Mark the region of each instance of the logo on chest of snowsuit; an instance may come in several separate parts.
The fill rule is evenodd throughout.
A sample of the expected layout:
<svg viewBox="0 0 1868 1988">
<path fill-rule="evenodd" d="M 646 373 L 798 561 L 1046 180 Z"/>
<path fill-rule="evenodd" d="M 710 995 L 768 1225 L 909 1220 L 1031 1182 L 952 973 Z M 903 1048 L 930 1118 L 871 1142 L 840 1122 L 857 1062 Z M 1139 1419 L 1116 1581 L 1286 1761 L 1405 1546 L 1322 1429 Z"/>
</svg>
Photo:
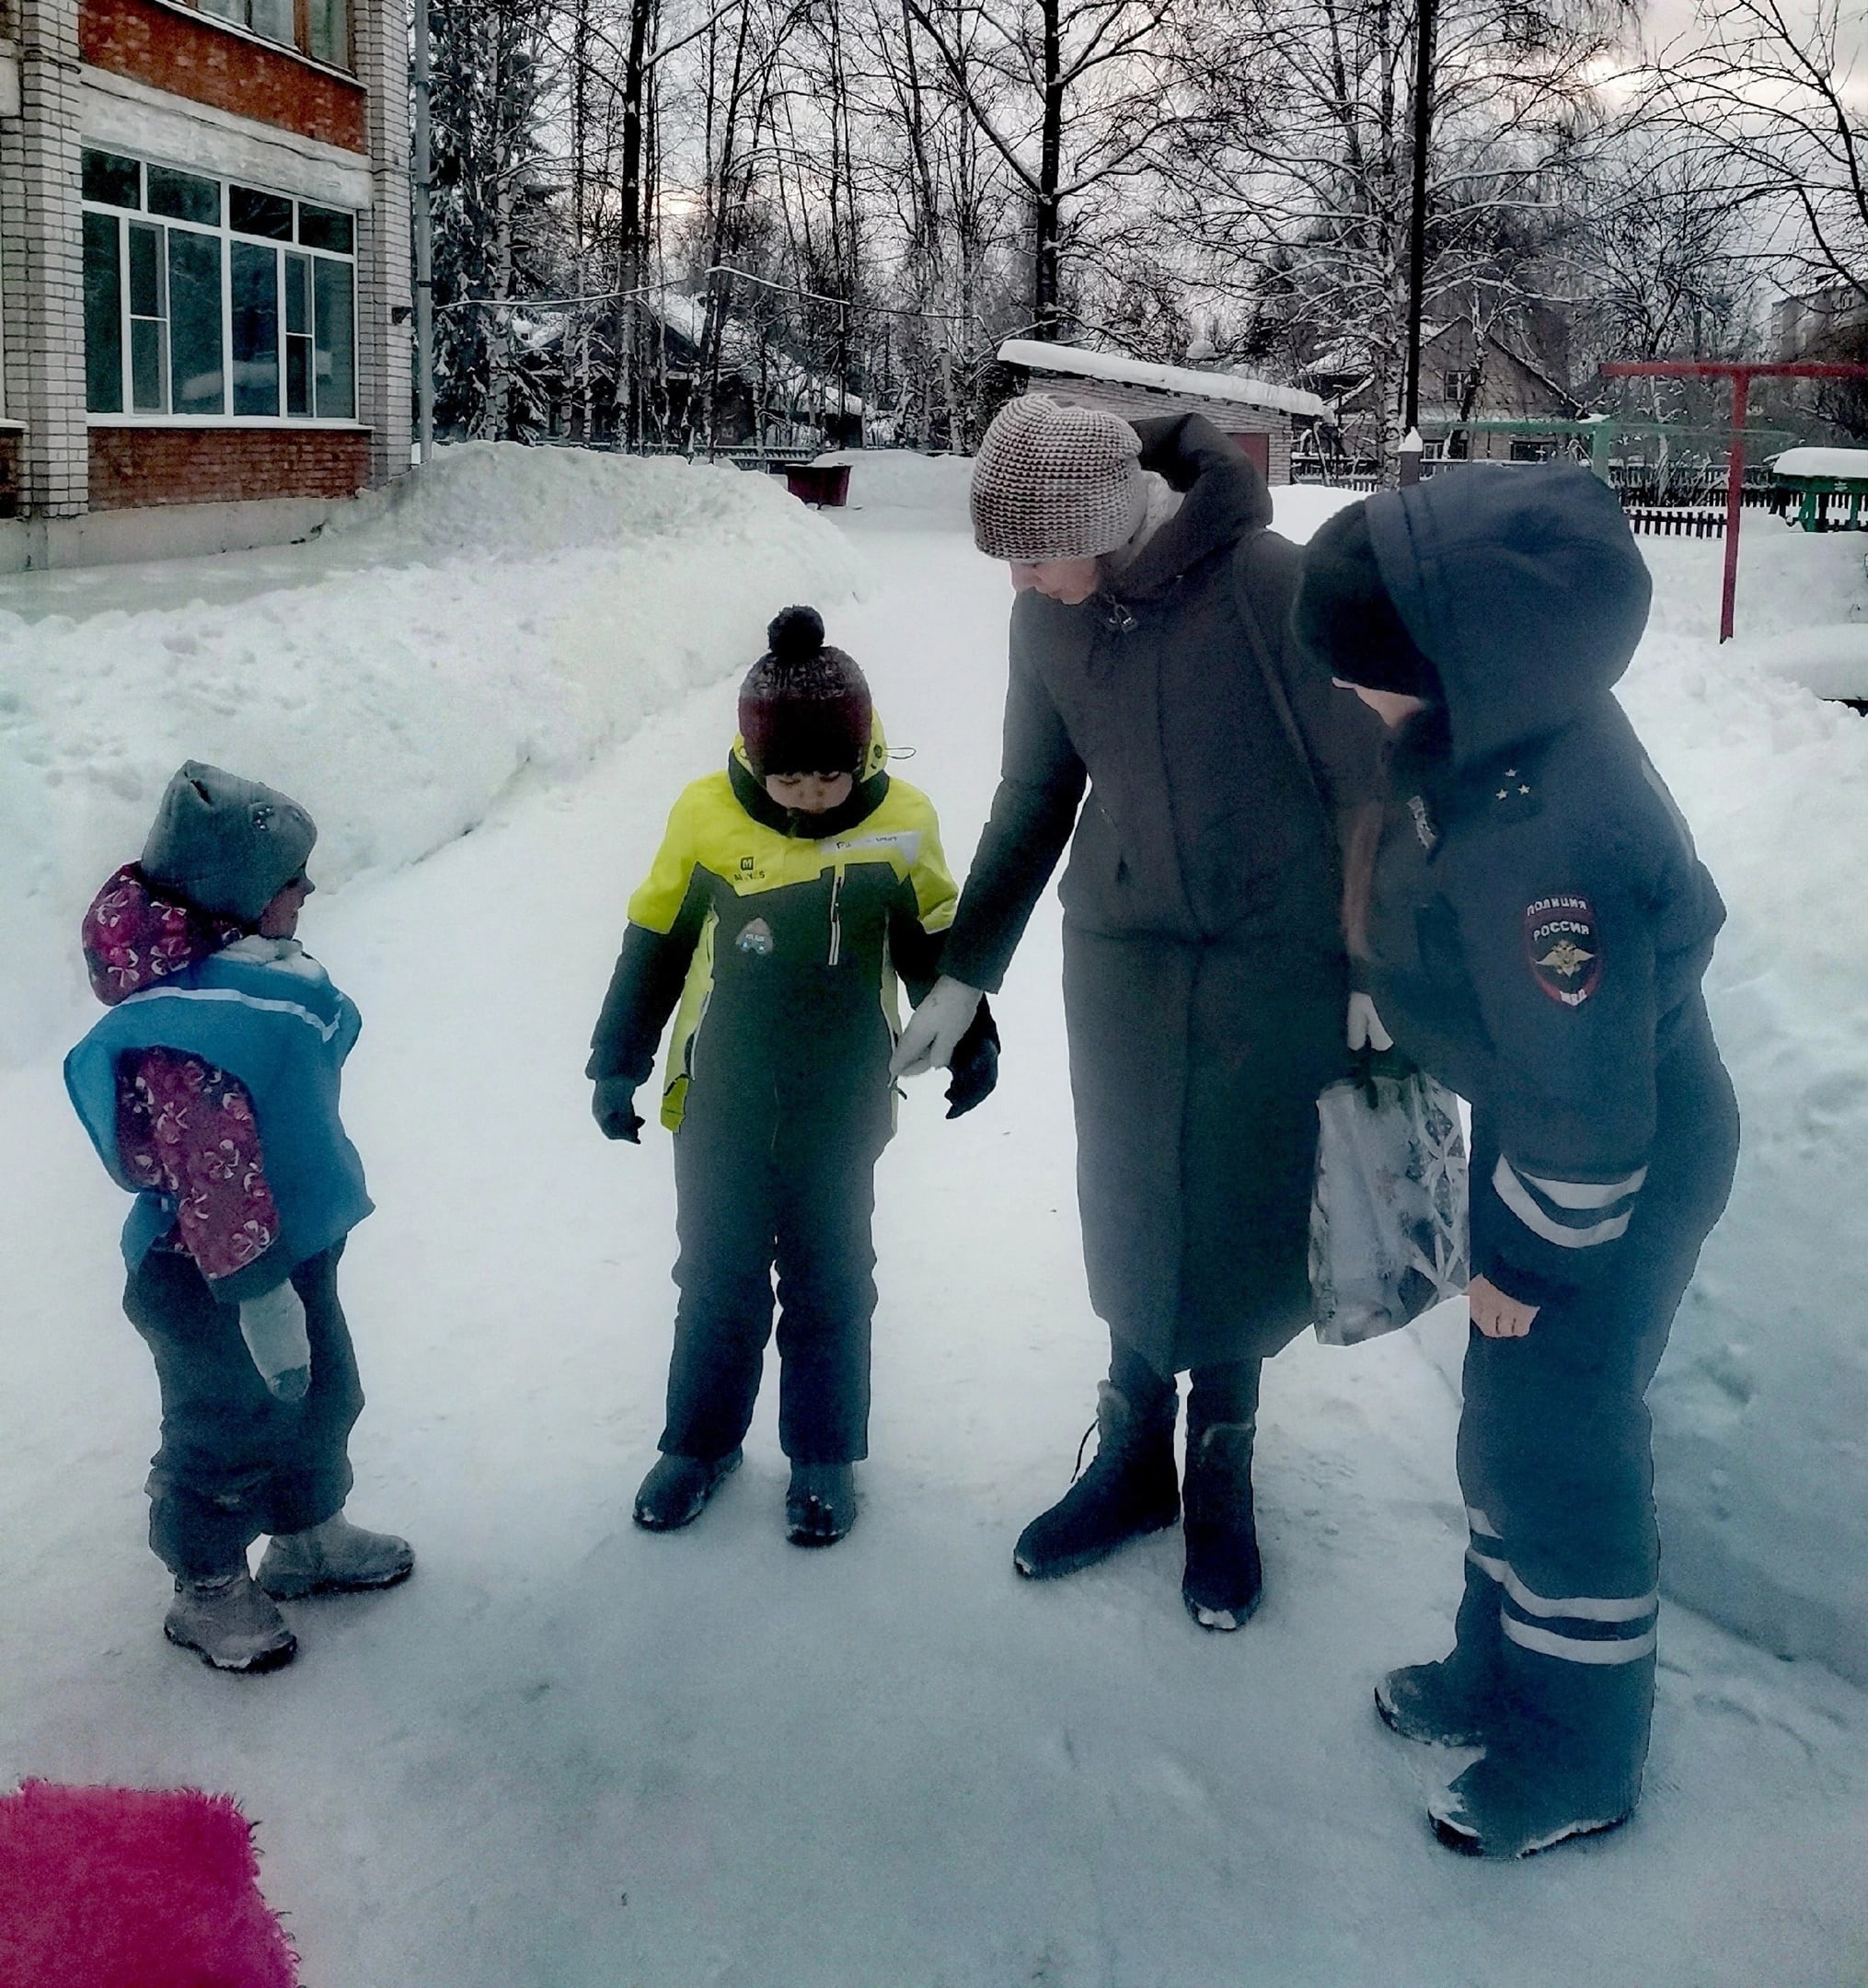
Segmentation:
<svg viewBox="0 0 1868 1988">
<path fill-rule="evenodd" d="M 737 950 L 743 954 L 761 957 L 770 957 L 777 948 L 773 931 L 763 919 L 755 919 L 744 927 L 739 933 L 735 942 Z"/>
<path fill-rule="evenodd" d="M 1602 967 L 1601 949 L 1593 908 L 1586 899 L 1576 896 L 1555 896 L 1532 901 L 1524 911 L 1523 927 L 1528 961 L 1537 984 L 1549 997 L 1568 1007 L 1579 1007 L 1593 994 L 1600 981 Z"/>
</svg>

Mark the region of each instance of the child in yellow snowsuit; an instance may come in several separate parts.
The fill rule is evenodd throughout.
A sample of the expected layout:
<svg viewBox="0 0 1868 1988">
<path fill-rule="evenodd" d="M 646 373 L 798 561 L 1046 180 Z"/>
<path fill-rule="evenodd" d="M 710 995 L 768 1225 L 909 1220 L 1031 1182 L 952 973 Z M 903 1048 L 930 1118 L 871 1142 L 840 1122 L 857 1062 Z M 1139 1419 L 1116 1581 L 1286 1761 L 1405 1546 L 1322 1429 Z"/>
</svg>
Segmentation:
<svg viewBox="0 0 1868 1988">
<path fill-rule="evenodd" d="M 594 1114 L 606 1136 L 636 1142 L 641 1122 L 632 1104 L 674 1013 L 660 1115 L 675 1136 L 679 1296 L 662 1455 L 637 1495 L 636 1522 L 656 1531 L 687 1524 L 740 1461 L 774 1321 L 773 1271 L 778 1277 L 781 1445 L 792 1463 L 787 1532 L 797 1543 L 828 1544 L 847 1533 L 857 1514 L 853 1464 L 866 1455 L 873 1285 L 873 1167 L 894 1127 L 897 976 L 917 1001 L 938 976 L 940 947 L 957 899 L 928 799 L 887 771 L 888 753 L 863 675 L 850 657 L 826 643 L 818 614 L 799 607 L 778 616 L 739 697 L 740 736 L 724 769 L 692 783 L 677 800 L 652 870 L 629 902 L 629 926 L 593 1041 Z M 997 1034 L 985 1007 L 952 1057 L 950 1116 L 977 1105 L 997 1082 Z"/>
</svg>

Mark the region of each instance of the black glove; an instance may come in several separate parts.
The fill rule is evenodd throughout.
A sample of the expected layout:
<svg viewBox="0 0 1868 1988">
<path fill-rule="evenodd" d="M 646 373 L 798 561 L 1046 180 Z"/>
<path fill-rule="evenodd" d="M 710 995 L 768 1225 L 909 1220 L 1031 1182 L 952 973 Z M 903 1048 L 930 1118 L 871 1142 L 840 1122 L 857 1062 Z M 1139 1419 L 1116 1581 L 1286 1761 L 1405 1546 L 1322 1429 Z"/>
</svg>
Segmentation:
<svg viewBox="0 0 1868 1988">
<path fill-rule="evenodd" d="M 949 1066 L 951 1080 L 945 1094 L 949 1106 L 946 1115 L 950 1120 L 963 1115 L 984 1102 L 997 1087 L 1000 1038 L 987 1001 L 982 997 L 974 1020 L 959 1040 Z"/>
<path fill-rule="evenodd" d="M 634 1107 L 633 1102 L 637 1085 L 626 1078 L 611 1077 L 594 1081 L 592 1109 L 595 1121 L 606 1138 L 640 1144 L 640 1133 L 644 1122 Z"/>
</svg>

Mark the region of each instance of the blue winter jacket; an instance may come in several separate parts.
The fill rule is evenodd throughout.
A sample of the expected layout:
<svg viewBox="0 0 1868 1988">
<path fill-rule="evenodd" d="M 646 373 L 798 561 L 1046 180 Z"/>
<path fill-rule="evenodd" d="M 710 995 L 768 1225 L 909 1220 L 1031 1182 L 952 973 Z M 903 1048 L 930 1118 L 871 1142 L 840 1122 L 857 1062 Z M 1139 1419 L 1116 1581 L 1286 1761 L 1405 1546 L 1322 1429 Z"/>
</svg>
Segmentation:
<svg viewBox="0 0 1868 1988">
<path fill-rule="evenodd" d="M 1725 913 L 1682 818 L 1611 692 L 1641 639 L 1651 582 L 1613 493 L 1581 467 L 1473 466 L 1368 500 L 1369 534 L 1382 578 L 1410 634 L 1437 668 L 1445 699 L 1393 743 L 1388 810 L 1372 886 L 1366 974 L 1381 1016 L 1405 1053 L 1473 1104 L 1476 1131 L 1471 1216 L 1473 1269 L 1528 1302 L 1610 1275 L 1654 1158 L 1658 1071 L 1678 1042 L 1704 1039 L 1700 985 Z"/>
<path fill-rule="evenodd" d="M 277 1273 L 241 1291 L 249 1298 L 283 1280 L 293 1266 L 330 1247 L 372 1211 L 359 1156 L 343 1129 L 339 1112 L 340 1069 L 362 1028 L 359 1011 L 318 964 L 290 942 L 250 938 L 236 942 L 168 980 L 130 996 L 107 1012 L 64 1059 L 66 1090 L 110 1177 L 138 1196 L 121 1233 L 124 1257 L 133 1273 L 153 1244 L 174 1227 L 177 1214 L 171 1196 L 139 1187 L 124 1172 L 117 1138 L 117 1063 L 121 1056 L 156 1046 L 199 1057 L 237 1078 L 251 1097 L 282 1231 L 261 1262 Z"/>
</svg>

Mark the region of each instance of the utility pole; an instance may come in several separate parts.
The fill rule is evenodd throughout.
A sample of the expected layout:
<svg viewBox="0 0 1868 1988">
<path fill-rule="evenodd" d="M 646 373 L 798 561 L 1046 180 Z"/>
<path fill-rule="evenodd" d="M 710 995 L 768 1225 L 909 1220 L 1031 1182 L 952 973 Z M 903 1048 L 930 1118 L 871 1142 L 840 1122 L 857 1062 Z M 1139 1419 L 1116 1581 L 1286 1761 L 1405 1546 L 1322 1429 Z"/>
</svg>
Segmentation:
<svg viewBox="0 0 1868 1988">
<path fill-rule="evenodd" d="M 433 446 L 433 325 L 432 321 L 431 76 L 429 0 L 414 0 L 414 98 L 415 179 L 414 183 L 415 353 L 419 461 L 423 467 L 431 463 Z"/>
<path fill-rule="evenodd" d="M 1425 271 L 1425 242 L 1436 0 L 1416 0 L 1419 7 L 1413 113 L 1412 203 L 1410 219 L 1406 361 L 1402 423 L 1404 435 L 1413 439 L 1412 448 L 1403 443 L 1401 480 L 1417 481 L 1423 455 L 1419 435 L 1419 387 Z"/>
</svg>

